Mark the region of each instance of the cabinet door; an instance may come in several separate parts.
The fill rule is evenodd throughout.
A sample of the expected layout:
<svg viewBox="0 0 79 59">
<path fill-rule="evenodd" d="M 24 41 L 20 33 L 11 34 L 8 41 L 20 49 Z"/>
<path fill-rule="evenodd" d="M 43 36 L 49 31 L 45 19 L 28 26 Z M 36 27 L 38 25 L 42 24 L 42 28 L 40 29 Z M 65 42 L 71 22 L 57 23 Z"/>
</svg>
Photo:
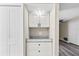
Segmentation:
<svg viewBox="0 0 79 59">
<path fill-rule="evenodd" d="M 45 15 L 40 17 L 40 21 L 41 27 L 49 27 L 49 15 Z"/>
<path fill-rule="evenodd" d="M 40 52 L 40 56 L 52 56 L 52 48 L 51 43 L 40 43 L 40 50 L 39 48 Z"/>
<path fill-rule="evenodd" d="M 9 55 L 9 48 L 7 47 L 9 47 L 8 43 L 9 37 L 9 8 L 8 7 L 0 6 L 0 56 L 5 56 Z"/>
<path fill-rule="evenodd" d="M 29 27 L 38 27 L 39 19 L 39 17 L 34 15 L 29 14 Z"/>
<path fill-rule="evenodd" d="M 10 47 L 10 55 L 13 56 L 20 56 L 21 55 L 22 57 L 23 53 L 23 21 L 22 16 L 23 16 L 21 7 L 10 7 L 10 43 L 9 41 Z"/>
<path fill-rule="evenodd" d="M 36 43 L 27 43 L 27 56 L 38 56 L 39 55 L 38 51 L 39 47 L 38 49 L 38 44 Z"/>
<path fill-rule="evenodd" d="M 27 55 L 30 56 L 51 56 L 52 54 L 52 50 L 51 43 L 47 43 L 43 42 L 45 43 L 42 42 L 40 43 L 27 43 Z"/>
</svg>

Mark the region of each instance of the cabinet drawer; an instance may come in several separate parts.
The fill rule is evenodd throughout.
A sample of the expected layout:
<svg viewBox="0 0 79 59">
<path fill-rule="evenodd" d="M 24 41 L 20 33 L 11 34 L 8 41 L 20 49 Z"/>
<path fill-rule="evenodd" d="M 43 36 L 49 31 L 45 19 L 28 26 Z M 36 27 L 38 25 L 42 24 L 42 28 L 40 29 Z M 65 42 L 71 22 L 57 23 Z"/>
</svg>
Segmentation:
<svg viewBox="0 0 79 59">
<path fill-rule="evenodd" d="M 40 42 L 42 43 L 27 43 L 27 55 L 30 56 L 51 56 L 52 55 L 52 51 L 51 42 L 50 43 L 46 42 L 47 43 Z"/>
<path fill-rule="evenodd" d="M 40 55 L 43 56 L 51 56 L 52 54 L 52 48 L 51 43 L 41 43 L 40 46 L 39 51 L 40 49 Z"/>
</svg>

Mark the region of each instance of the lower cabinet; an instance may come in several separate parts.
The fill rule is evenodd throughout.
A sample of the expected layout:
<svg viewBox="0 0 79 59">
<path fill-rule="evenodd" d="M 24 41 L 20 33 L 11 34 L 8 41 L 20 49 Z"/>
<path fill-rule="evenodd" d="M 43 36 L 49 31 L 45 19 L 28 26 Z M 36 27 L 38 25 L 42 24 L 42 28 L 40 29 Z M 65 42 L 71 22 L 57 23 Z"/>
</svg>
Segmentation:
<svg viewBox="0 0 79 59">
<path fill-rule="evenodd" d="M 38 43 L 30 42 L 31 43 L 27 43 L 27 56 L 52 56 L 52 49 L 51 42 L 42 42 Z"/>
</svg>

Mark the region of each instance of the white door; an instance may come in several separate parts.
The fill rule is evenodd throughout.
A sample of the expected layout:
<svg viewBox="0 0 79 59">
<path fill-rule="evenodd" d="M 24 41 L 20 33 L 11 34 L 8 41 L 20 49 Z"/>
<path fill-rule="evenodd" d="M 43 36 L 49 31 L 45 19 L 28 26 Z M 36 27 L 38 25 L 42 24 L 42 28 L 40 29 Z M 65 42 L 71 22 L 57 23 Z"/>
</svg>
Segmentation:
<svg viewBox="0 0 79 59">
<path fill-rule="evenodd" d="M 5 56 L 9 55 L 9 47 L 8 43 L 9 39 L 9 8 L 8 7 L 0 6 L 0 56 Z"/>
<path fill-rule="evenodd" d="M 23 18 L 22 9 L 21 7 L 10 7 L 10 43 L 9 41 L 10 47 L 10 55 L 13 56 L 22 56 L 23 54 L 23 20 L 22 16 Z"/>
</svg>

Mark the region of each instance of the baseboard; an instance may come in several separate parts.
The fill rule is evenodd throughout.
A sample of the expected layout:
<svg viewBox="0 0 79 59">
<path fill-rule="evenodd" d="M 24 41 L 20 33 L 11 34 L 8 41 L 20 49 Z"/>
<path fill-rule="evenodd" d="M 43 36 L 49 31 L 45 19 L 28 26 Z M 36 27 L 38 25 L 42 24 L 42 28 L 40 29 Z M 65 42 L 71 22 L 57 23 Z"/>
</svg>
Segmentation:
<svg viewBox="0 0 79 59">
<path fill-rule="evenodd" d="M 63 41 L 67 43 L 71 43 L 68 41 L 66 41 L 62 39 L 60 40 Z"/>
</svg>

